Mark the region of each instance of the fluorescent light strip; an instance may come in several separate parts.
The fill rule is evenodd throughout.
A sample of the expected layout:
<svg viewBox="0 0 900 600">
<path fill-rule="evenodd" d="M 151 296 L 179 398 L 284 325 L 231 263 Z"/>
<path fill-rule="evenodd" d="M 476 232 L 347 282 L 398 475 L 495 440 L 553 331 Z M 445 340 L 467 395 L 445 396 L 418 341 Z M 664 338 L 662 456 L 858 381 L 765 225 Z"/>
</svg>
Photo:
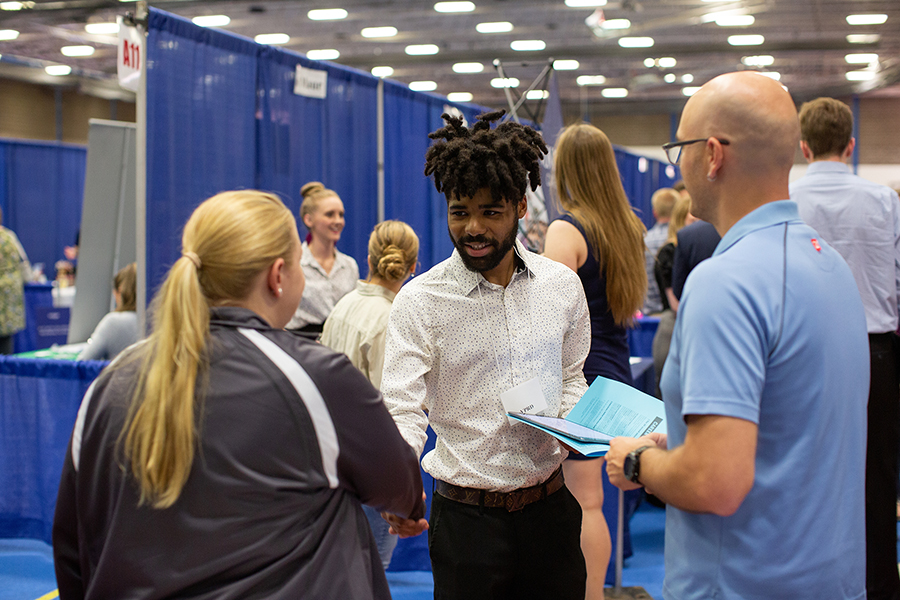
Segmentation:
<svg viewBox="0 0 900 600">
<path fill-rule="evenodd" d="M 19 35 L 19 31 L 15 30 L 8 29 L 0 30 L 0 41 L 9 41 L 17 39 Z"/>
<path fill-rule="evenodd" d="M 521 82 L 516 78 L 493 78 L 490 83 L 492 87 L 497 88 L 517 88 Z"/>
<path fill-rule="evenodd" d="M 441 13 L 460 13 L 471 12 L 475 10 L 475 5 L 473 2 L 465 1 L 445 1 L 434 4 L 434 10 Z"/>
<path fill-rule="evenodd" d="M 366 38 L 379 38 L 396 36 L 398 32 L 397 28 L 390 26 L 383 26 L 379 27 L 368 27 L 361 30 L 361 35 Z"/>
<path fill-rule="evenodd" d="M 625 88 L 606 88 L 601 91 L 601 95 L 605 98 L 622 98 L 627 97 L 629 91 Z"/>
<path fill-rule="evenodd" d="M 715 18 L 715 23 L 721 27 L 746 27 L 754 24 L 756 18 L 752 15 L 722 15 Z"/>
<path fill-rule="evenodd" d="M 473 94 L 468 92 L 452 92 L 447 95 L 447 100 L 454 102 L 471 102 L 473 99 Z"/>
<path fill-rule="evenodd" d="M 60 51 L 63 55 L 69 57 L 83 57 L 92 56 L 95 52 L 95 48 L 87 45 L 76 45 L 72 46 L 63 46 Z"/>
<path fill-rule="evenodd" d="M 854 71 L 850 71 L 845 74 L 846 79 L 850 81 L 866 81 L 874 79 L 876 75 L 875 71 L 859 70 Z"/>
<path fill-rule="evenodd" d="M 731 35 L 727 40 L 730 45 L 737 46 L 741 46 L 760 45 L 764 43 L 765 39 L 763 35 Z"/>
<path fill-rule="evenodd" d="M 25 5 L 21 2 L 15 1 L 8 1 L 6 2 L 0 2 L 0 10 L 9 11 L 18 11 L 23 9 Z"/>
<path fill-rule="evenodd" d="M 618 40 L 619 47 L 628 48 L 646 48 L 654 46 L 654 41 L 652 37 L 623 37 Z"/>
<path fill-rule="evenodd" d="M 605 21 L 600 25 L 601 29 L 608 30 L 616 30 L 627 29 L 631 27 L 631 23 L 629 19 L 621 18 L 619 19 L 610 19 Z"/>
<path fill-rule="evenodd" d="M 510 43 L 510 48 L 515 51 L 538 51 L 546 49 L 546 43 L 541 40 L 515 40 Z"/>
<path fill-rule="evenodd" d="M 676 66 L 677 60 L 673 57 L 663 57 L 658 60 L 658 65 L 662 68 L 672 68 Z"/>
<path fill-rule="evenodd" d="M 681 76 L 681 79 L 682 83 L 691 83 L 694 81 L 694 77 L 691 73 L 686 73 Z"/>
<path fill-rule="evenodd" d="M 456 73 L 479 73 L 483 72 L 484 68 L 483 64 L 479 62 L 459 62 L 461 63 L 456 63 L 452 66 L 452 70 Z"/>
<path fill-rule="evenodd" d="M 283 33 L 272 33 L 270 34 L 262 34 L 255 36 L 254 40 L 259 44 L 272 45 L 279 45 L 288 43 L 290 40 L 290 36 Z"/>
<path fill-rule="evenodd" d="M 682 94 L 685 96 L 691 96 L 693 95 L 701 89 L 699 86 L 688 86 L 690 87 L 686 87 L 682 88 Z"/>
<path fill-rule="evenodd" d="M 484 22 L 476 25 L 476 31 L 483 34 L 496 33 L 505 33 L 513 30 L 513 25 L 511 22 L 504 21 L 500 22 Z"/>
<path fill-rule="evenodd" d="M 549 96 L 549 91 L 545 90 L 531 90 L 525 93 L 526 99 L 532 100 L 536 100 L 547 99 Z"/>
<path fill-rule="evenodd" d="M 862 53 L 858 54 L 849 54 L 845 56 L 845 61 L 849 64 L 866 64 L 877 63 L 879 59 L 879 55 L 874 53 Z"/>
<path fill-rule="evenodd" d="M 340 8 L 334 8 L 330 9 L 314 9 L 309 11 L 307 15 L 310 20 L 319 21 L 340 20 L 344 19 L 348 16 L 348 12 L 344 9 Z"/>
<path fill-rule="evenodd" d="M 408 45 L 405 49 L 406 54 L 414 56 L 425 55 L 436 55 L 439 51 L 438 46 L 433 44 L 421 44 L 417 45 Z"/>
<path fill-rule="evenodd" d="M 607 5 L 607 0 L 565 0 L 565 6 L 575 8 L 580 8 L 601 7 Z"/>
<path fill-rule="evenodd" d="M 107 22 L 105 23 L 90 23 L 85 25 L 85 31 L 90 34 L 105 35 L 117 34 L 119 30 L 119 26 L 118 23 L 112 22 Z"/>
<path fill-rule="evenodd" d="M 601 75 L 589 76 L 591 75 L 585 75 L 577 77 L 576 82 L 577 85 L 582 86 L 603 85 L 606 81 L 606 77 Z"/>
<path fill-rule="evenodd" d="M 846 36 L 847 43 L 860 44 L 869 44 L 876 43 L 880 41 L 880 34 L 850 34 Z"/>
<path fill-rule="evenodd" d="M 674 83 L 677 79 L 675 74 L 671 73 L 667 73 L 663 78 L 666 83 Z"/>
<path fill-rule="evenodd" d="M 749 66 L 770 66 L 775 62 L 774 56 L 770 55 L 757 55 L 753 56 L 746 56 L 742 57 L 741 61 L 744 65 Z"/>
<path fill-rule="evenodd" d="M 203 16 L 193 17 L 192 22 L 197 25 L 203 27 L 224 27 L 231 23 L 231 19 L 227 15 L 207 15 Z"/>
<path fill-rule="evenodd" d="M 577 70 L 580 66 L 579 61 L 575 60 L 563 59 L 553 61 L 553 68 L 558 71 Z"/>
<path fill-rule="evenodd" d="M 389 77 L 394 74 L 394 69 L 389 66 L 376 66 L 371 69 L 371 73 L 375 76 L 380 78 Z"/>
<path fill-rule="evenodd" d="M 853 15 L 848 15 L 846 18 L 847 23 L 851 25 L 877 25 L 885 23 L 889 16 L 885 14 L 855 14 Z"/>
<path fill-rule="evenodd" d="M 335 49 L 315 49 L 307 52 L 306 55 L 310 60 L 335 60 L 340 57 L 340 52 Z"/>
<path fill-rule="evenodd" d="M 433 91 L 437 89 L 437 83 L 433 81 L 412 81 L 408 86 L 411 90 L 418 91 Z"/>
<path fill-rule="evenodd" d="M 66 65 L 47 65 L 44 70 L 48 74 L 54 76 L 64 76 L 70 74 L 72 70 L 70 66 Z"/>
</svg>

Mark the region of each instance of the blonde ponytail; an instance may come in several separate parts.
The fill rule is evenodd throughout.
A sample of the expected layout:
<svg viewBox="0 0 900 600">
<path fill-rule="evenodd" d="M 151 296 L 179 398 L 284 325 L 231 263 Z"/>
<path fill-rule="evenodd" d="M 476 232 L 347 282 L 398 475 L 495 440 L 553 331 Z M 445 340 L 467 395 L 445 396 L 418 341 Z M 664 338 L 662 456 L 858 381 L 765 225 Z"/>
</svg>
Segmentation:
<svg viewBox="0 0 900 600">
<path fill-rule="evenodd" d="M 182 241 L 183 255 L 172 266 L 153 304 L 154 328 L 145 347 L 143 360 L 123 432 L 125 456 L 140 490 L 140 502 L 160 509 L 173 506 L 189 477 L 198 440 L 197 423 L 198 403 L 202 402 L 203 392 L 196 398 L 199 377 L 205 376 L 208 365 L 208 341 L 210 333 L 209 308 L 247 297 L 255 277 L 280 257 L 290 261 L 296 244 L 296 223 L 290 212 L 276 196 L 252 190 L 220 193 L 204 202 L 194 212 L 186 225 Z"/>
</svg>

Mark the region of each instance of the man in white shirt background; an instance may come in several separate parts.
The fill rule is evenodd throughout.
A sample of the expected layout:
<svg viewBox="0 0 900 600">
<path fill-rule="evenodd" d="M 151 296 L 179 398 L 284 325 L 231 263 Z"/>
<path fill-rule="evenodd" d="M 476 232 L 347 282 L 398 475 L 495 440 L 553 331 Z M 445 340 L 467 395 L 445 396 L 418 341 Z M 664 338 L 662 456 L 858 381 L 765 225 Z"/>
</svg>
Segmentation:
<svg viewBox="0 0 900 600">
<path fill-rule="evenodd" d="M 801 137 L 800 148 L 809 164 L 806 174 L 790 185 L 790 197 L 798 204 L 800 216 L 840 253 L 850 267 L 863 301 L 869 337 L 871 383 L 868 402 L 868 424 L 866 478 L 867 597 L 871 600 L 900 599 L 900 580 L 897 567 L 895 509 L 897 496 L 900 395 L 897 366 L 898 292 L 900 288 L 900 201 L 896 192 L 885 186 L 870 182 L 851 173 L 846 163 L 852 156 L 855 144 L 852 112 L 846 104 L 831 98 L 819 98 L 803 105 L 800 111 Z"/>
<path fill-rule="evenodd" d="M 506 413 L 513 410 L 556 416 L 565 416 L 587 389 L 582 369 L 590 344 L 590 321 L 583 289 L 577 275 L 563 265 L 527 251 L 516 239 L 518 220 L 526 214 L 525 187 L 539 185 L 539 159 L 547 150 L 538 132 L 510 121 L 492 128 L 503 112 L 484 114 L 470 130 L 458 119 L 444 114 L 447 126 L 429 135 L 437 141 L 427 150 L 425 170 L 448 201 L 448 229 L 455 248 L 452 256 L 404 286 L 395 299 L 389 321 L 382 389 L 386 404 L 405 439 L 421 454 L 429 423 L 436 433 L 436 447 L 423 458 L 423 468 L 436 479 L 428 530 L 436 599 L 518 599 L 530 597 L 584 600 L 586 566 L 580 548 L 581 509 L 564 484 L 561 465 L 566 453 L 555 439 L 524 424 L 511 422 Z M 425 525 L 385 515 L 400 535 L 416 535 Z"/>
</svg>

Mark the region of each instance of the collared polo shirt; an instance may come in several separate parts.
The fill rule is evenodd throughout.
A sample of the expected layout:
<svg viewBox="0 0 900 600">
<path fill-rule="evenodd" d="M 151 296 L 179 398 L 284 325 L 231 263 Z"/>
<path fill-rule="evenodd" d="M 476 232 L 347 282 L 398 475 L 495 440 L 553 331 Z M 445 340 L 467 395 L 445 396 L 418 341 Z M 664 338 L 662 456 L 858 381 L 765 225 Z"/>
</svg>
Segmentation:
<svg viewBox="0 0 900 600">
<path fill-rule="evenodd" d="M 736 223 L 724 236 L 712 257 L 697 266 L 688 277 L 661 383 L 667 413 L 669 450 L 683 445 L 687 431 L 685 415 L 717 415 L 747 420 L 759 425 L 753 486 L 734 515 L 723 517 L 667 508 L 664 597 L 669 600 L 724 598 L 757 599 L 786 598 L 863 598 L 865 594 L 865 503 L 866 406 L 869 380 L 868 345 L 863 307 L 851 273 L 843 259 L 800 219 L 794 202 L 782 201 L 762 205 Z"/>
</svg>

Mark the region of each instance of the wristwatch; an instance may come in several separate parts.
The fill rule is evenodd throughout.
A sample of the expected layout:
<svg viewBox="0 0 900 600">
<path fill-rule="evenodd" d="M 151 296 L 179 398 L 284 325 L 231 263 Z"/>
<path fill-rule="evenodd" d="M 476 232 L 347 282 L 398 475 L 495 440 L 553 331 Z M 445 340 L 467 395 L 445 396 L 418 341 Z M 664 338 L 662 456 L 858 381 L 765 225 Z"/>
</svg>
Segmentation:
<svg viewBox="0 0 900 600">
<path fill-rule="evenodd" d="M 636 483 L 640 483 L 639 479 L 640 475 L 640 455 L 651 446 L 642 446 L 632 451 L 625 457 L 623 465 L 623 473 L 626 478 L 632 482 Z"/>
</svg>

